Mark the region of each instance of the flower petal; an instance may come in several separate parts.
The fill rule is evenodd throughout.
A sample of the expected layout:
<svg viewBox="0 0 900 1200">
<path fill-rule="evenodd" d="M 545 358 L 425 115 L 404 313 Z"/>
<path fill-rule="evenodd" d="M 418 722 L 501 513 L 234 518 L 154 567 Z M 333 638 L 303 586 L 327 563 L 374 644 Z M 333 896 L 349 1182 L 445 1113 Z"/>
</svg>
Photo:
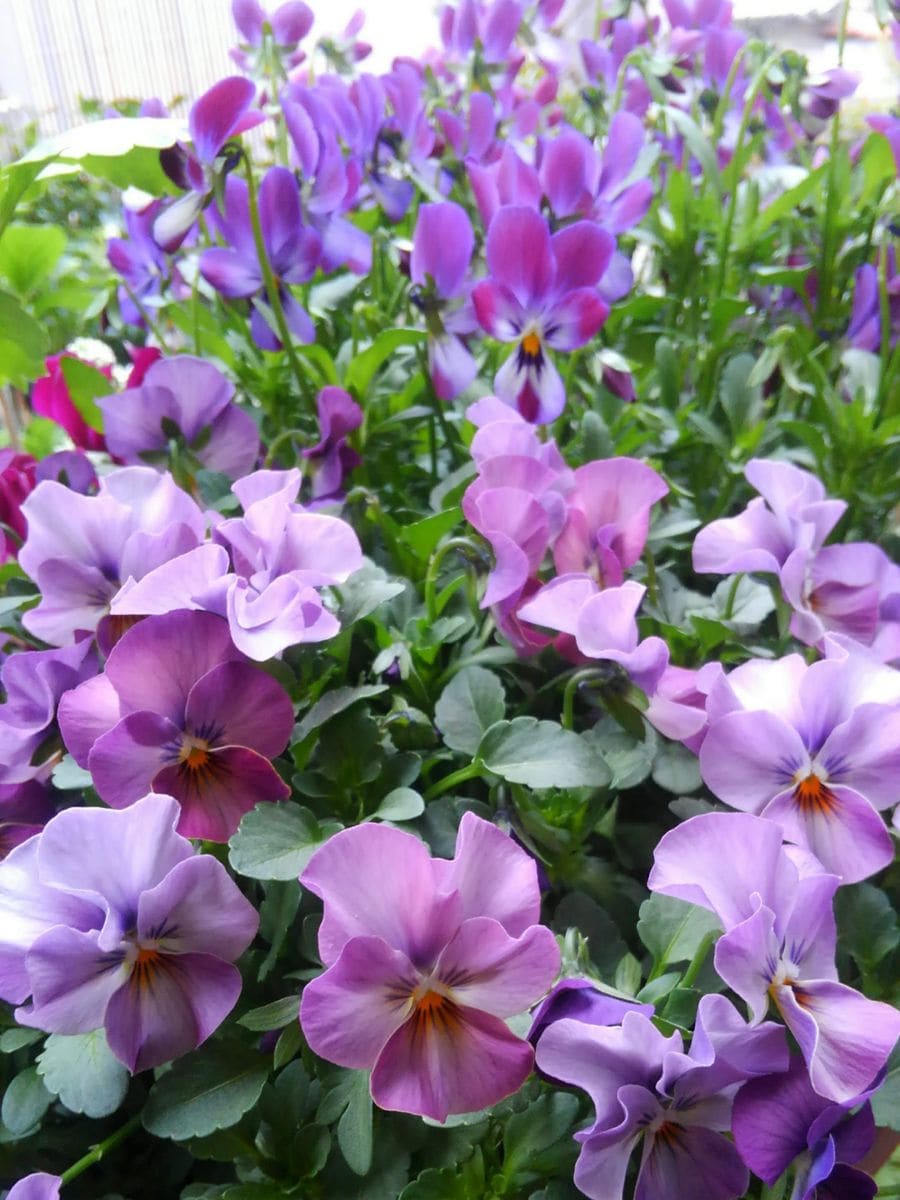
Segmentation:
<svg viewBox="0 0 900 1200">
<path fill-rule="evenodd" d="M 16 1019 L 21 1023 L 50 1032 L 66 1034 L 88 1033 L 102 1026 L 110 998 L 128 976 L 122 953 L 106 953 L 99 948 L 97 931 L 83 932 L 57 925 L 39 937 L 25 959 L 31 984 L 32 1005 L 15 1010 Z"/>
<path fill-rule="evenodd" d="M 449 299 L 459 295 L 465 281 L 474 247 L 474 234 L 468 214 L 460 205 L 451 202 L 422 205 L 419 210 L 414 233 L 410 273 L 413 282 L 425 285 L 427 276 L 431 276 L 439 296 Z"/>
<path fill-rule="evenodd" d="M 741 810 L 759 812 L 770 801 L 792 783 L 795 773 L 809 761 L 808 753 L 796 730 L 778 716 L 767 711 L 731 713 L 712 723 L 701 748 L 699 757 L 702 777 L 713 793 L 730 805 Z"/>
<path fill-rule="evenodd" d="M 710 1129 L 668 1122 L 653 1138 L 651 1146 L 643 1158 L 635 1195 L 640 1200 L 731 1200 L 744 1194 L 749 1182 L 749 1173 L 735 1147 L 720 1134 Z"/>
<path fill-rule="evenodd" d="M 199 263 L 200 273 L 207 282 L 224 296 L 231 298 L 241 298 L 253 295 L 262 287 L 263 277 L 258 261 L 248 259 L 236 251 L 221 247 L 214 247 L 204 251 L 200 257 Z"/>
<path fill-rule="evenodd" d="M 533 208 L 523 205 L 508 205 L 501 208 L 491 221 L 486 244 L 486 254 L 489 271 L 494 282 L 506 288 L 525 311 L 533 311 L 541 308 L 554 283 L 555 268 L 546 220 Z"/>
<path fill-rule="evenodd" d="M 189 116 L 189 129 L 195 152 L 200 163 L 211 164 L 224 143 L 228 139 L 255 98 L 256 87 L 251 80 L 236 75 L 220 80 L 194 103 Z"/>
<path fill-rule="evenodd" d="M 762 812 L 763 817 L 776 821 L 780 825 L 785 839 L 811 851 L 826 870 L 840 876 L 843 884 L 859 882 L 887 866 L 893 861 L 894 849 L 891 837 L 882 819 L 867 800 L 852 788 L 830 785 L 824 790 L 825 798 L 821 803 L 799 803 L 793 789 L 783 792 L 771 801 Z"/>
<path fill-rule="evenodd" d="M 557 350 L 570 351 L 581 347 L 597 333 L 609 314 L 609 307 L 595 288 L 588 287 L 569 292 L 544 315 L 544 334 L 547 344 Z"/>
<path fill-rule="evenodd" d="M 294 724 L 293 704 L 283 686 L 265 672 L 247 663 L 227 662 L 214 667 L 197 681 L 190 691 L 186 707 L 185 728 L 196 737 L 206 739 L 216 746 L 245 746 L 271 760 L 284 750 Z"/>
<path fill-rule="evenodd" d="M 499 922 L 487 917 L 473 917 L 463 923 L 442 951 L 434 969 L 434 975 L 449 987 L 456 1002 L 502 1018 L 514 1016 L 533 1005 L 549 988 L 559 972 L 560 954 L 554 935 L 545 926 L 533 925 L 518 937 L 511 937 Z"/>
<path fill-rule="evenodd" d="M 136 924 L 138 938 L 143 941 L 159 941 L 165 953 L 194 952 L 212 954 L 226 961 L 235 961 L 251 943 L 259 924 L 259 916 L 251 904 L 246 900 L 221 863 L 213 855 L 203 854 L 188 858 L 174 866 L 157 885 L 142 892 L 138 901 Z"/>
</svg>

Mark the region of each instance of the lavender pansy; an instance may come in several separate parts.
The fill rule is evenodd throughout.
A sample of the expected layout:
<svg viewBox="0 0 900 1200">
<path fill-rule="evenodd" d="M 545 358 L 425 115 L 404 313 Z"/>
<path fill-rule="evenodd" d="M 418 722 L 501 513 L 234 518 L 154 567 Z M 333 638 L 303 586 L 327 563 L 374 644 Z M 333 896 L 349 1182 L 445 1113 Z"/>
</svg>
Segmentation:
<svg viewBox="0 0 900 1200">
<path fill-rule="evenodd" d="M 190 455 L 205 468 L 236 479 L 252 470 L 259 454 L 259 439 L 256 425 L 251 416 L 233 403 L 234 387 L 212 364 L 188 355 L 154 361 L 139 385 L 97 402 L 104 415 L 104 427 L 109 451 L 126 464 L 137 464 L 163 455 L 173 435 L 182 438 Z"/>
<path fill-rule="evenodd" d="M 303 990 L 300 1019 L 309 1046 L 318 1054 L 347 1068 L 371 1070 L 371 1096 L 380 1107 L 445 1120 L 449 1114 L 478 1110 L 516 1091 L 532 1069 L 532 1047 L 511 1033 L 504 1021 L 538 1000 L 554 980 L 561 959 L 552 933 L 538 924 L 540 899 L 535 862 L 501 830 L 468 812 L 459 827 L 454 859 L 432 859 L 423 843 L 396 828 L 367 824 L 340 832 L 315 854 L 300 879 L 303 886 L 323 898 L 325 913 L 319 932 L 319 952 L 328 970 Z"/>
<path fill-rule="evenodd" d="M 893 861 L 892 839 L 876 810 L 892 807 L 900 798 L 900 672 L 852 654 L 807 665 L 798 654 L 777 660 L 753 660 L 720 677 L 711 689 L 706 708 L 710 724 L 700 751 L 700 769 L 706 784 L 726 804 L 776 821 L 786 839 L 811 851 L 826 868 L 851 883 L 867 877 Z"/>
<path fill-rule="evenodd" d="M 536 1048 L 536 1063 L 544 1074 L 585 1089 L 596 1107 L 594 1124 L 574 1137 L 583 1144 L 575 1170 L 575 1186 L 594 1200 L 613 1200 L 621 1195 L 630 1156 L 644 1139 L 636 1193 L 643 1200 L 727 1200 L 744 1194 L 749 1174 L 732 1144 L 722 1135 L 730 1128 L 731 1101 L 738 1084 L 750 1076 L 784 1068 L 788 1053 L 783 1031 L 770 1023 L 750 1029 L 724 997 L 710 994 L 701 1000 L 692 1047 L 685 1054 L 680 1033 L 665 1037 L 643 1013 L 628 1012 L 619 1027 L 604 1027 L 569 1018 L 556 1022 L 543 1033 Z"/>
<path fill-rule="evenodd" d="M 513 205 L 502 208 L 490 224 L 486 249 L 490 278 L 475 285 L 472 295 L 476 313 L 485 330 L 500 341 L 515 343 L 516 348 L 494 378 L 497 395 L 531 422 L 546 423 L 560 415 L 566 402 L 563 383 L 545 348 L 570 351 L 584 345 L 604 323 L 609 310 L 596 288 L 608 265 L 615 247 L 611 234 L 590 222 L 578 222 L 551 236 L 544 218 L 531 207 Z"/>
<path fill-rule="evenodd" d="M 887 1004 L 871 1000 L 839 982 L 834 962 L 836 936 L 832 899 L 840 879 L 820 872 L 811 856 L 784 850 L 777 825 L 747 813 L 708 813 L 690 819 L 664 835 L 656 849 L 648 885 L 651 890 L 704 906 L 717 915 L 725 931 L 715 947 L 715 968 L 723 980 L 748 1003 L 755 1023 L 762 1021 L 771 999 L 799 1044 L 816 1094 L 840 1104 L 849 1103 L 870 1085 L 884 1065 L 900 1033 L 900 1013 Z"/>
<path fill-rule="evenodd" d="M 233 963 L 252 941 L 259 917 L 215 857 L 195 854 L 189 842 L 174 831 L 180 808 L 172 797 L 152 794 L 124 811 L 70 808 L 51 820 L 41 834 L 14 850 L 0 866 L 0 907 L 4 914 L 0 959 L 0 995 L 21 1006 L 15 1015 L 21 1023 L 54 1033 L 85 1033 L 104 1027 L 111 1050 L 132 1072 L 158 1066 L 195 1048 L 219 1026 L 238 1000 L 242 978 Z"/>
<path fill-rule="evenodd" d="M 59 719 L 64 741 L 78 763 L 91 771 L 97 793 L 114 808 L 126 807 L 151 790 L 173 795 L 181 805 L 178 829 L 186 836 L 224 842 L 235 832 L 242 815 L 260 801 L 284 799 L 290 792 L 269 761 L 285 748 L 293 723 L 293 706 L 281 685 L 254 666 L 233 646 L 226 621 L 209 613 L 180 611 L 144 619 L 122 636 L 109 655 L 104 674 L 68 693 L 60 707 Z"/>
<path fill-rule="evenodd" d="M 61 1182 L 61 1177 L 42 1172 L 31 1174 L 15 1183 L 8 1194 L 6 1200 L 59 1200 Z"/>
</svg>

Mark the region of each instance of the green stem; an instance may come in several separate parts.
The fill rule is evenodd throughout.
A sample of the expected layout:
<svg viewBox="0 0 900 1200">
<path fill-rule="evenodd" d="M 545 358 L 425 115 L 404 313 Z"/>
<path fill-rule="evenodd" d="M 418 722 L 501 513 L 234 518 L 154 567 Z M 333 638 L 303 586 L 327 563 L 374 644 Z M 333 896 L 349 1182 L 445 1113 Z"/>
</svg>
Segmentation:
<svg viewBox="0 0 900 1200">
<path fill-rule="evenodd" d="M 276 452 L 284 442 L 289 441 L 296 437 L 302 438 L 306 436 L 303 430 L 293 428 L 281 431 L 273 440 L 265 457 L 264 464 L 267 468 L 271 466 L 275 458 Z"/>
<path fill-rule="evenodd" d="M 161 349 L 166 353 L 166 345 L 158 324 L 150 315 L 147 309 L 138 298 L 136 294 L 123 279 L 121 284 L 144 321 L 147 327 L 153 334 L 159 344 Z"/>
<path fill-rule="evenodd" d="M 305 398 L 307 394 L 306 380 L 295 351 L 279 293 L 277 282 L 267 255 L 259 213 L 256 188 L 252 165 L 248 156 L 244 154 L 243 158 L 248 188 L 248 206 L 256 251 L 265 282 L 267 297 L 278 328 L 279 338 L 286 353 L 301 396 Z"/>
<path fill-rule="evenodd" d="M 473 544 L 467 537 L 453 537 L 437 547 L 430 558 L 425 578 L 424 589 L 424 596 L 427 616 L 430 623 L 434 622 L 439 616 L 436 605 L 436 594 L 438 573 L 445 557 L 452 551 L 465 549 L 470 551 L 474 549 Z"/>
<path fill-rule="evenodd" d="M 568 730 L 572 730 L 574 721 L 574 700 L 576 692 L 581 683 L 599 676 L 600 672 L 595 668 L 585 668 L 574 673 L 566 683 L 563 693 L 563 706 L 561 718 L 561 725 Z"/>
<path fill-rule="evenodd" d="M 709 950 L 718 936 L 718 932 L 710 932 L 703 937 L 681 980 L 680 986 L 684 988 L 690 988 L 696 980 L 708 954 Z"/>
<path fill-rule="evenodd" d="M 482 773 L 482 765 L 479 759 L 475 759 L 467 767 L 461 768 L 433 784 L 424 794 L 424 798 L 427 802 L 453 789 L 461 783 L 477 777 Z"/>
<path fill-rule="evenodd" d="M 836 182 L 836 164 L 841 145 L 840 137 L 841 123 L 841 110 L 839 106 L 832 120 L 826 188 L 826 204 L 820 265 L 818 275 L 818 287 L 816 307 L 816 321 L 821 323 L 827 315 L 831 305 L 832 271 L 837 250 L 835 233 L 838 205 Z M 849 0 L 844 0 L 838 27 L 838 62 L 842 64 L 849 7 Z"/>
<path fill-rule="evenodd" d="M 124 1125 L 104 1140 L 93 1147 L 88 1153 L 78 1160 L 61 1175 L 61 1184 L 66 1185 L 80 1175 L 91 1166 L 99 1161 L 108 1153 L 116 1147 L 141 1125 L 141 1113 L 134 1116 Z"/>
</svg>

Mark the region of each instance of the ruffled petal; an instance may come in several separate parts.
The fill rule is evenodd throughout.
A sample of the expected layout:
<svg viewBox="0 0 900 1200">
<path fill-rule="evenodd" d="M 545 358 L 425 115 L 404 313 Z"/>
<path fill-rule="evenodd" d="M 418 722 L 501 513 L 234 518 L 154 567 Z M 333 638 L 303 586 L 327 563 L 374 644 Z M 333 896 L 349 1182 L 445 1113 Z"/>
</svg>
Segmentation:
<svg viewBox="0 0 900 1200">
<path fill-rule="evenodd" d="M 518 937 L 511 937 L 497 921 L 487 917 L 474 917 L 464 922 L 441 952 L 433 974 L 449 988 L 455 1002 L 502 1018 L 514 1016 L 533 1005 L 548 989 L 559 972 L 560 954 L 554 935 L 545 926 L 533 925 Z"/>
</svg>

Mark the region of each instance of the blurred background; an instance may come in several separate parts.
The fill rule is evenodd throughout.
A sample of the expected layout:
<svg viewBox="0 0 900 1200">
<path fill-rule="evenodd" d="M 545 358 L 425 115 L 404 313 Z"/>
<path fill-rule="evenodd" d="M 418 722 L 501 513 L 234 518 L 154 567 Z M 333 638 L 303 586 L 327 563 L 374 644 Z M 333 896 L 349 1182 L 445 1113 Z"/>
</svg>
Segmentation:
<svg viewBox="0 0 900 1200">
<path fill-rule="evenodd" d="M 237 71 L 227 52 L 237 41 L 229 0 L 0 0 L 0 152 L 13 153 L 31 136 L 56 133 L 83 121 L 86 101 L 108 102 L 156 96 L 168 104 L 181 98 L 190 102 L 224 75 Z M 822 0 L 734 0 L 735 15 L 753 34 L 807 54 L 822 70 L 838 63 L 834 37 L 841 5 Z M 374 71 L 387 69 L 395 55 L 418 56 L 437 41 L 436 5 L 426 0 L 366 0 L 366 23 L 361 36 L 374 47 L 365 67 Z M 874 15 L 874 0 L 851 0 L 845 65 L 862 77 L 856 102 L 887 106 L 896 98 L 900 80 L 887 35 L 880 31 Z M 361 0 L 309 0 L 317 18 L 311 37 L 340 35 Z M 574 44 L 591 32 L 599 6 L 596 0 L 570 0 L 565 19 Z M 269 0 L 268 8 L 276 8 L 279 0 Z M 174 108 L 186 112 L 187 103 Z"/>
</svg>

